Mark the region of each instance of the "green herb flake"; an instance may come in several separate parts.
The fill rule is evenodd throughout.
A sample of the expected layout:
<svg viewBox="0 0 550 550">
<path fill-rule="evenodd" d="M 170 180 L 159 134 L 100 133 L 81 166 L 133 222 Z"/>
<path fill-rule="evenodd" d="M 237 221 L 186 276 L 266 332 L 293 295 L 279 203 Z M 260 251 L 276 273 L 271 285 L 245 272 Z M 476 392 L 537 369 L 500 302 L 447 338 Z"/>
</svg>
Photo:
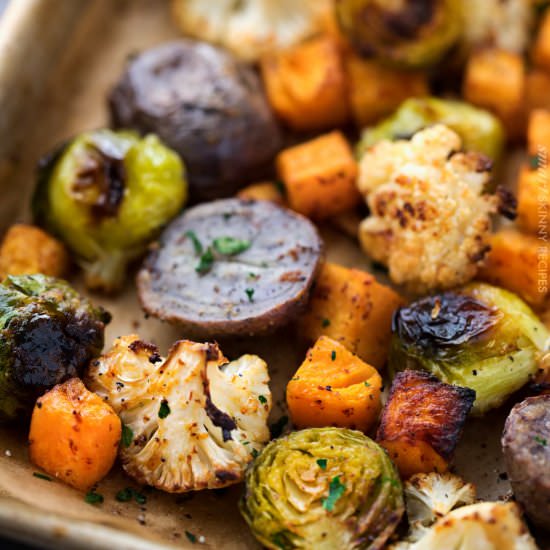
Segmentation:
<svg viewBox="0 0 550 550">
<path fill-rule="evenodd" d="M 253 302 L 254 291 L 255 290 L 251 288 L 247 288 L 246 290 L 245 288 L 245 292 L 248 298 L 249 302 Z"/>
<path fill-rule="evenodd" d="M 90 491 L 86 494 L 84 499 L 86 503 L 91 504 L 99 504 L 104 502 L 104 498 L 103 495 L 92 490 L 93 491 Z"/>
<path fill-rule="evenodd" d="M 329 494 L 322 502 L 323 507 L 326 511 L 330 512 L 333 510 L 336 503 L 343 495 L 345 491 L 345 486 L 340 480 L 340 476 L 335 476 L 331 481 L 329 485 Z"/>
<path fill-rule="evenodd" d="M 545 447 L 549 444 L 548 443 L 547 439 L 541 437 L 537 435 L 537 436 L 534 437 L 534 440 L 539 444 Z"/>
<path fill-rule="evenodd" d="M 394 487 L 398 488 L 400 484 L 399 482 L 396 478 L 387 476 L 383 476 L 379 479 L 383 483 L 388 483 Z"/>
<path fill-rule="evenodd" d="M 50 476 L 43 474 L 39 472 L 33 472 L 33 476 L 40 479 L 52 482 L 53 480 Z"/>
<path fill-rule="evenodd" d="M 193 231 L 190 230 L 185 233 L 185 236 L 189 238 L 192 242 L 195 252 L 196 256 L 202 254 L 203 250 L 203 248 L 202 244 L 196 235 L 197 234 Z"/>
<path fill-rule="evenodd" d="M 214 248 L 221 254 L 231 256 L 241 253 L 248 249 L 251 245 L 251 241 L 247 240 L 236 239 L 231 237 L 222 237 L 214 239 L 213 244 Z"/>
<path fill-rule="evenodd" d="M 331 355 L 331 360 L 334 361 L 335 361 L 336 357 L 336 351 L 334 350 L 332 350 Z"/>
<path fill-rule="evenodd" d="M 261 404 L 266 404 L 267 402 L 267 398 L 263 395 L 259 395 L 258 400 L 259 400 Z"/>
<path fill-rule="evenodd" d="M 163 399 L 160 405 L 158 413 L 158 417 L 161 419 L 165 419 L 171 412 L 171 410 L 167 401 Z"/>
<path fill-rule="evenodd" d="M 317 459 L 316 463 L 317 463 L 319 467 L 323 470 L 326 470 L 327 464 L 327 459 Z"/>
<path fill-rule="evenodd" d="M 371 386 L 369 382 L 368 381 L 364 381 L 364 384 L 366 387 L 370 387 Z"/>
<path fill-rule="evenodd" d="M 124 424 L 122 426 L 122 431 L 121 440 L 124 447 L 128 448 L 132 444 L 134 436 L 133 432 L 131 428 Z"/>
<path fill-rule="evenodd" d="M 141 505 L 145 505 L 147 501 L 147 497 L 143 494 L 136 491 L 134 491 L 134 499 L 137 504 Z"/>
<path fill-rule="evenodd" d="M 187 538 L 190 542 L 194 544 L 197 543 L 197 539 L 196 535 L 195 535 L 189 531 L 185 530 L 185 534 Z"/>
<path fill-rule="evenodd" d="M 331 323 L 330 319 L 326 318 L 324 318 L 321 323 L 322 327 L 324 328 L 328 327 Z"/>
<path fill-rule="evenodd" d="M 127 502 L 131 501 L 133 497 L 134 491 L 132 488 L 128 487 L 124 488 L 124 489 L 120 490 L 116 493 L 115 498 L 118 502 Z"/>
<path fill-rule="evenodd" d="M 292 546 L 286 542 L 286 539 L 283 533 L 281 532 L 274 534 L 271 538 L 271 540 L 276 546 L 282 550 L 287 550 L 291 548 L 292 548 Z"/>
<path fill-rule="evenodd" d="M 533 170 L 537 170 L 539 167 L 539 156 L 535 154 L 536 155 L 531 155 L 529 158 L 529 165 L 532 171 Z"/>
<path fill-rule="evenodd" d="M 252 457 L 255 458 L 259 455 L 259 453 L 256 449 L 252 449 L 251 452 Z"/>
<path fill-rule="evenodd" d="M 195 271 L 200 274 L 204 274 L 208 272 L 211 268 L 214 262 L 214 257 L 213 252 L 211 247 L 209 246 L 205 252 L 200 256 L 199 264 L 195 267 Z"/>
<path fill-rule="evenodd" d="M 278 191 L 281 195 L 286 196 L 286 188 L 285 183 L 281 180 L 277 180 L 274 182 Z"/>
</svg>

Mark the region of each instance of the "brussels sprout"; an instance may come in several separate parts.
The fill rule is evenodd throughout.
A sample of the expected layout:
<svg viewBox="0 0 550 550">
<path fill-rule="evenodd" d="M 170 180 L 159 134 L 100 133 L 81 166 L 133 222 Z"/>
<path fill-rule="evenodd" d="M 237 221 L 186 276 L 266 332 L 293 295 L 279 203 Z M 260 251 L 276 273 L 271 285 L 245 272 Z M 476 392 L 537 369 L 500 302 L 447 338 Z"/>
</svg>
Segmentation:
<svg viewBox="0 0 550 550">
<path fill-rule="evenodd" d="M 382 448 L 360 432 L 341 428 L 313 428 L 292 433 L 285 437 L 272 441 L 258 456 L 246 474 L 246 490 L 240 504 L 242 513 L 257 539 L 265 546 L 272 549 L 313 548 L 317 550 L 376 549 L 382 548 L 400 520 L 404 510 L 402 487 L 394 466 Z"/>
<path fill-rule="evenodd" d="M 341 28 L 358 50 L 365 55 L 374 55 L 387 62 L 404 68 L 414 68 L 430 66 L 440 60 L 458 38 L 462 29 L 462 0 L 398 0 L 390 2 L 386 0 L 337 0 L 337 15 Z"/>
<path fill-rule="evenodd" d="M 475 107 L 465 102 L 429 97 L 425 98 L 411 98 L 403 102 L 399 108 L 392 115 L 375 126 L 364 130 L 357 146 L 357 153 L 360 158 L 369 147 L 385 139 L 395 140 L 410 137 L 423 128 L 427 126 L 440 123 L 446 125 L 457 133 L 462 140 L 464 148 L 468 151 L 476 151 L 484 154 L 496 161 L 501 155 L 505 139 L 504 131 L 499 119 L 487 111 Z"/>
<path fill-rule="evenodd" d="M 80 374 L 92 358 L 100 354 L 103 347 L 104 326 L 110 321 L 110 315 L 100 307 L 95 307 L 62 280 L 38 274 L 39 275 L 8 276 L 0 285 L 0 419 L 6 420 L 31 411 L 37 396 L 55 385 Z"/>
<path fill-rule="evenodd" d="M 471 388 L 476 391 L 476 399 L 471 413 L 479 415 L 502 404 L 507 397 L 522 387 L 537 370 L 539 358 L 549 335 L 548 331 L 526 304 L 514 294 L 487 284 L 473 283 L 458 292 L 449 292 L 421 299 L 395 312 L 392 329 L 393 333 L 389 361 L 390 373 L 410 368 L 427 370 L 444 382 Z"/>
<path fill-rule="evenodd" d="M 187 191 L 184 168 L 177 154 L 163 145 L 155 135 L 149 135 L 142 139 L 132 132 L 124 131 L 97 130 L 79 135 L 43 162 L 39 174 L 39 179 L 33 202 L 33 210 L 36 221 L 61 238 L 76 256 L 85 272 L 87 287 L 109 291 L 117 290 L 123 284 L 127 263 L 143 253 L 148 243 L 167 222 L 180 211 L 186 199 Z"/>
</svg>

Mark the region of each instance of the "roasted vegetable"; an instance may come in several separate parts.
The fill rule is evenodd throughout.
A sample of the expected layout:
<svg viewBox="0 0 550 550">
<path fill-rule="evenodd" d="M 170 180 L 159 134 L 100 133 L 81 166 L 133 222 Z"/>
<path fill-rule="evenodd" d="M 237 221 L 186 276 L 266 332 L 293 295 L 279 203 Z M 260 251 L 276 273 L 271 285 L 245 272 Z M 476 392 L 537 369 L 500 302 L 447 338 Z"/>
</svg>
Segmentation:
<svg viewBox="0 0 550 550">
<path fill-rule="evenodd" d="M 286 396 L 289 411 L 294 425 L 301 427 L 316 427 L 335 426 L 360 430 L 366 433 L 376 421 L 381 407 L 380 399 L 382 380 L 376 369 L 361 360 L 346 349 L 341 343 L 322 335 L 308 352 L 305 360 L 287 385 Z"/>
<path fill-rule="evenodd" d="M 397 374 L 393 380 L 388 399 L 382 413 L 381 421 L 377 435 L 377 440 L 387 451 L 403 478 L 407 478 L 416 473 L 433 471 L 444 472 L 448 469 L 465 422 L 475 399 L 475 393 L 472 389 L 442 383 L 436 377 L 424 372 L 407 370 Z"/>
<path fill-rule="evenodd" d="M 312 343 L 323 334 L 345 346 L 347 349 L 378 369 L 382 369 L 386 361 L 391 337 L 391 321 L 393 312 L 403 303 L 403 299 L 390 288 L 377 282 L 374 276 L 369 273 L 331 263 L 325 263 L 316 282 L 315 288 L 307 310 L 301 320 L 299 333 Z"/>
<path fill-rule="evenodd" d="M 245 200 L 265 200 L 270 201 L 278 205 L 282 206 L 286 205 L 285 191 L 282 182 L 274 182 L 266 181 L 252 184 L 242 189 L 237 193 L 236 197 Z"/>
<path fill-rule="evenodd" d="M 13 419 L 19 414 L 30 412 L 38 395 L 72 377 L 79 376 L 90 360 L 102 351 L 104 328 L 111 316 L 101 308 L 95 307 L 86 299 L 81 296 L 64 281 L 38 274 L 22 276 L 8 276 L 0 285 L 0 420 Z"/>
<path fill-rule="evenodd" d="M 462 550 L 472 550 L 476 549 L 491 550 L 537 550 L 537 546 L 522 520 L 520 508 L 513 502 L 483 502 L 460 507 L 441 518 L 416 542 L 403 542 L 390 546 L 391 550 L 441 550 L 445 549 Z"/>
<path fill-rule="evenodd" d="M 550 110 L 550 94 L 548 94 L 548 89 L 550 89 L 550 73 L 546 71 L 534 68 L 527 72 L 525 86 L 525 100 L 527 112 L 539 108 Z"/>
<path fill-rule="evenodd" d="M 528 152 L 531 156 L 540 157 L 531 161 L 535 168 L 543 168 L 539 165 L 545 164 L 545 155 L 547 156 L 550 149 L 550 110 L 544 109 L 535 109 L 529 113 L 527 132 L 527 138 Z M 534 160 L 538 161 L 535 163 Z"/>
<path fill-rule="evenodd" d="M 502 443 L 507 472 L 517 501 L 521 504 L 532 521 L 545 529 L 550 529 L 550 471 L 548 467 L 550 460 L 550 395 L 542 395 L 528 398 L 514 407 L 507 419 L 502 438 Z"/>
<path fill-rule="evenodd" d="M 217 0 L 214 4 L 202 0 L 172 0 L 172 12 L 176 23 L 185 35 L 192 36 L 199 39 L 220 44 L 239 57 L 249 61 L 256 61 L 263 54 L 299 43 L 303 40 L 324 30 L 331 24 L 332 6 L 331 0 L 264 0 L 246 0 L 238 2 L 231 0 Z"/>
<path fill-rule="evenodd" d="M 359 432 L 340 428 L 314 428 L 291 433 L 285 437 L 272 441 L 256 459 L 246 474 L 246 490 L 241 502 L 241 512 L 260 543 L 270 549 L 291 549 L 298 548 L 322 550 L 381 549 L 398 524 L 404 509 L 401 484 L 398 475 L 383 449 L 370 439 Z"/>
<path fill-rule="evenodd" d="M 247 183 L 264 177 L 273 157 L 281 146 L 280 130 L 266 100 L 259 78 L 252 68 L 240 62 L 228 52 L 208 44 L 186 39 L 159 45 L 131 58 L 122 77 L 111 93 L 109 99 L 114 126 L 135 129 L 143 133 L 153 132 L 182 156 L 188 169 L 191 201 L 197 202 L 230 196 Z"/>
<path fill-rule="evenodd" d="M 306 216 L 317 219 L 323 219 L 334 216 L 351 209 L 361 200 L 356 188 L 357 165 L 349 145 L 341 133 L 336 131 L 284 150 L 277 157 L 276 162 L 278 174 L 284 183 L 290 208 Z"/>
<path fill-rule="evenodd" d="M 393 320 L 393 336 L 389 361 L 390 370 L 394 373 L 408 368 L 422 369 L 430 372 L 444 382 L 471 388 L 476 391 L 476 400 L 472 412 L 479 415 L 502 404 L 506 398 L 523 386 L 537 370 L 537 363 L 549 335 L 547 330 L 525 303 L 515 295 L 505 290 L 487 284 L 473 283 L 456 292 L 449 292 L 421 299 L 397 311 Z"/>
<path fill-rule="evenodd" d="M 377 122 L 380 118 L 389 115 L 406 99 L 415 96 L 421 97 L 429 95 L 429 91 L 426 73 L 418 71 L 405 71 L 386 66 L 378 60 L 369 58 L 364 58 L 351 51 L 347 51 L 344 59 L 348 81 L 348 96 L 352 114 L 356 125 L 360 127 Z"/>
<path fill-rule="evenodd" d="M 395 113 L 372 128 L 368 128 L 363 132 L 357 148 L 358 155 L 362 156 L 370 147 L 383 140 L 406 139 L 425 127 L 439 123 L 444 124 L 460 136 L 464 150 L 481 152 L 494 160 L 499 160 L 504 146 L 504 132 L 499 119 L 487 111 L 480 109 L 461 101 L 440 99 L 435 97 L 412 98 L 402 103 Z"/>
<path fill-rule="evenodd" d="M 112 348 L 91 365 L 88 374 L 88 386 L 112 406 L 123 422 L 123 443 L 120 454 L 125 471 L 139 482 L 148 484 L 163 491 L 177 493 L 208 488 L 219 488 L 242 481 L 246 466 L 269 439 L 267 419 L 271 406 L 271 395 L 268 384 L 269 379 L 266 363 L 257 356 L 247 355 L 229 363 L 216 344 L 202 344 L 184 340 L 175 343 L 164 361 L 155 346 L 130 335 L 116 340 Z"/>
<path fill-rule="evenodd" d="M 533 48 L 532 55 L 533 61 L 535 65 L 545 70 L 550 70 L 550 11 L 547 10 L 543 17 L 539 27 Z"/>
<path fill-rule="evenodd" d="M 338 42 L 334 37 L 320 36 L 287 50 L 275 51 L 265 55 L 262 59 L 261 66 L 263 80 L 269 102 L 274 111 L 290 128 L 300 131 L 327 129 L 343 125 L 348 119 L 348 105 L 345 99 L 347 86 L 346 76 Z"/>
<path fill-rule="evenodd" d="M 539 167 L 535 167 L 525 164 L 520 169 L 518 181 L 518 204 L 517 208 L 518 218 L 517 222 L 520 229 L 526 232 L 531 236 L 540 235 L 543 239 L 550 229 L 550 218 L 541 214 L 545 209 L 550 208 L 550 195 L 546 187 L 548 181 L 550 181 L 550 170 L 543 164 Z M 538 159 L 535 155 L 533 158 L 533 164 L 538 163 Z M 532 277 L 536 276 L 536 272 L 531 272 Z"/>
<path fill-rule="evenodd" d="M 535 308 L 541 308 L 545 303 L 550 283 L 549 275 L 550 245 L 546 242 L 533 235 L 522 233 L 512 228 L 506 228 L 490 236 L 489 243 L 490 249 L 485 262 L 478 275 L 478 279 L 494 284 L 515 293 Z M 525 198 L 521 207 L 525 209 Z M 520 193 L 520 197 L 524 197 L 524 193 Z"/>
<path fill-rule="evenodd" d="M 362 54 L 373 54 L 386 62 L 405 68 L 423 67 L 432 65 L 442 58 L 459 36 L 462 28 L 462 4 L 460 0 L 432 0 L 387 2 L 387 0 L 336 0 L 337 13 L 341 27 L 352 43 Z"/>
<path fill-rule="evenodd" d="M 85 273 L 88 288 L 112 291 L 119 290 L 125 279 L 127 263 L 143 254 L 147 245 L 159 231 L 183 206 L 187 191 L 183 165 L 177 154 L 163 145 L 156 136 L 150 135 L 142 139 L 132 132 L 113 132 L 109 130 L 98 130 L 79 135 L 42 163 L 33 203 L 34 216 L 37 222 L 62 239 L 76 256 Z"/>
<path fill-rule="evenodd" d="M 33 412 L 29 437 L 29 450 L 30 460 L 49 474 L 80 490 L 87 490 L 107 475 L 115 461 L 121 434 L 121 422 L 111 407 L 95 394 L 87 390 L 83 383 L 77 378 L 72 378 L 64 383 L 56 386 L 37 400 Z"/>
<path fill-rule="evenodd" d="M 0 248 L 0 281 L 7 275 L 42 274 L 61 278 L 68 270 L 69 260 L 67 252 L 63 244 L 40 229 L 31 225 L 21 224 L 15 224 L 8 229 Z"/>
<path fill-rule="evenodd" d="M 403 285 L 412 292 L 420 294 L 438 288 L 451 288 L 469 281 L 475 276 L 488 249 L 487 244 L 491 226 L 490 215 L 499 209 L 511 217 L 513 203 L 508 193 L 489 194 L 484 192 L 491 173 L 491 161 L 483 154 L 472 152 L 460 152 L 463 143 L 457 134 L 445 126 L 436 125 L 416 133 L 410 141 L 381 141 L 366 152 L 361 159 L 358 186 L 366 199 L 371 213 L 360 225 L 359 236 L 362 247 L 373 259 L 388 266 L 390 277 L 394 283 Z"/>
</svg>

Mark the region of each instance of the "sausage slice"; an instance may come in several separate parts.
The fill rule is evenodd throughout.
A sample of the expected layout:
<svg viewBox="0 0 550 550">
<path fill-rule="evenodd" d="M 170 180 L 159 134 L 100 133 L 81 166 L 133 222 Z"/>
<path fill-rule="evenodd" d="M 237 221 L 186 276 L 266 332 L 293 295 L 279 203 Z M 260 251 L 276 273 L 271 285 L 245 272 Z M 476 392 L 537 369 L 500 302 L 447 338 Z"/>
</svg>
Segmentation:
<svg viewBox="0 0 550 550">
<path fill-rule="evenodd" d="M 502 439 L 502 443 L 508 475 L 516 498 L 523 506 L 527 514 L 533 522 L 546 529 L 550 529 L 550 395 L 542 395 L 528 398 L 514 407 L 507 418 Z"/>
<path fill-rule="evenodd" d="M 157 247 L 151 251 L 138 275 L 137 281 L 139 296 L 144 310 L 149 314 L 184 327 L 192 334 L 204 337 L 244 334 L 250 335 L 272 331 L 295 317 L 307 300 L 312 283 L 319 267 L 322 250 L 322 242 L 314 225 L 304 217 L 267 201 L 247 201 L 236 199 L 225 199 L 199 205 L 188 210 L 169 225 L 163 234 Z"/>
</svg>

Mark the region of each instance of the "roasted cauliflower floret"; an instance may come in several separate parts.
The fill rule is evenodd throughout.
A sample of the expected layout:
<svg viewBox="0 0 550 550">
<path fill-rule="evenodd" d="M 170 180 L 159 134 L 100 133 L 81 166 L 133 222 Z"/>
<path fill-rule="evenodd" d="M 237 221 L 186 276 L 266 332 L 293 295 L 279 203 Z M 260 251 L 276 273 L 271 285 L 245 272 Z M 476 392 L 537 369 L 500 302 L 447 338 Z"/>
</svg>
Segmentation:
<svg viewBox="0 0 550 550">
<path fill-rule="evenodd" d="M 124 426 L 120 454 L 125 471 L 138 481 L 168 492 L 181 492 L 210 488 L 220 488 L 242 480 L 246 466 L 270 438 L 267 419 L 271 406 L 271 395 L 268 384 L 269 380 L 266 363 L 257 356 L 247 355 L 229 363 L 216 344 L 196 343 L 185 340 L 176 342 L 164 361 L 155 346 L 141 341 L 136 335 L 118 338 L 110 351 L 92 363 L 88 375 L 88 387 L 104 398 L 120 416 Z"/>
<path fill-rule="evenodd" d="M 520 510 L 515 503 L 491 502 L 483 502 L 458 508 L 437 521 L 434 526 L 427 530 L 424 536 L 416 542 L 401 542 L 391 547 L 394 550 L 440 550 L 444 549 L 461 550 L 536 550 L 537 547 L 521 518 Z"/>
<path fill-rule="evenodd" d="M 360 225 L 359 234 L 362 247 L 375 260 L 388 265 L 390 278 L 396 283 L 405 285 L 410 291 L 421 293 L 434 289 L 449 288 L 465 283 L 473 278 L 488 249 L 487 240 L 491 226 L 490 215 L 496 212 L 502 200 L 500 196 L 483 193 L 490 177 L 491 161 L 481 153 L 461 152 L 462 141 L 456 133 L 443 125 L 436 125 L 416 133 L 411 140 L 383 141 L 370 148 L 361 159 L 358 186 L 365 197 L 371 213 Z"/>
</svg>

